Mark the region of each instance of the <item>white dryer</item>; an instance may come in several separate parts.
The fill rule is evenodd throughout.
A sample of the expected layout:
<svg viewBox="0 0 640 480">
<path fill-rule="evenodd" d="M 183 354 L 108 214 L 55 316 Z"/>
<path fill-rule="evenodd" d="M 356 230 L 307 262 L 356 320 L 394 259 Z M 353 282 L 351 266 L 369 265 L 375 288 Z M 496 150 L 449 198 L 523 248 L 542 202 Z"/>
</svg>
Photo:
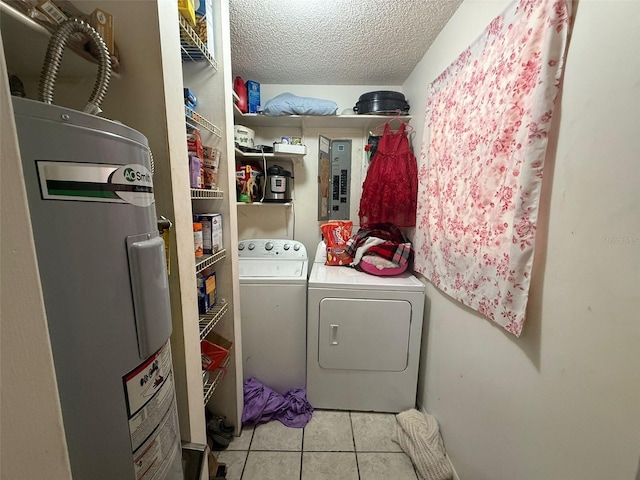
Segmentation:
<svg viewBox="0 0 640 480">
<path fill-rule="evenodd" d="M 424 309 L 425 285 L 410 273 L 389 277 L 377 277 L 348 267 L 324 266 L 324 243 L 320 243 L 310 275 L 308 287 L 307 362 L 307 390 L 309 402 L 316 408 L 388 412 L 398 412 L 415 407 Z"/>
<path fill-rule="evenodd" d="M 305 386 L 306 372 L 306 298 L 308 263 L 307 253 L 303 244 L 294 240 L 253 239 L 240 241 L 238 246 L 239 266 L 241 330 L 244 380 L 253 377 L 281 394 L 292 388 Z"/>
</svg>

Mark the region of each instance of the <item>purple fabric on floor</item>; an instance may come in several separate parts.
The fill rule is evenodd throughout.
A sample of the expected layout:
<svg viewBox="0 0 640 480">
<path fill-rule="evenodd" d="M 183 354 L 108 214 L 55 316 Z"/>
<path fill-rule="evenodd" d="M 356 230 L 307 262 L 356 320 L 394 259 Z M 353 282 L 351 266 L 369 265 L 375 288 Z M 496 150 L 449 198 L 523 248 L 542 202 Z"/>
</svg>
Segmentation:
<svg viewBox="0 0 640 480">
<path fill-rule="evenodd" d="M 249 426 L 270 421 L 274 419 L 278 420 L 287 427 L 302 428 L 307 425 L 312 416 L 313 408 L 306 399 L 306 389 L 294 388 L 282 395 L 252 377 L 244 381 L 244 407 L 242 417 L 242 425 Z"/>
</svg>

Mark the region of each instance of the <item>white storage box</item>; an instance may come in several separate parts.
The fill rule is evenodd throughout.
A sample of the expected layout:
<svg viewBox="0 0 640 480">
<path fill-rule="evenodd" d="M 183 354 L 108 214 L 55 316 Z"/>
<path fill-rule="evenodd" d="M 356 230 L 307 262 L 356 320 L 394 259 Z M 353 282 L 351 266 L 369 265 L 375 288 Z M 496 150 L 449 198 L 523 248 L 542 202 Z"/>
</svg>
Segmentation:
<svg viewBox="0 0 640 480">
<path fill-rule="evenodd" d="M 240 125 L 234 125 L 234 141 L 238 146 L 253 149 L 255 146 L 255 134 L 254 130 L 244 126 Z"/>
<path fill-rule="evenodd" d="M 296 145 L 280 143 L 274 143 L 274 153 L 283 153 L 301 155 L 306 155 L 307 151 L 306 145 Z"/>
</svg>

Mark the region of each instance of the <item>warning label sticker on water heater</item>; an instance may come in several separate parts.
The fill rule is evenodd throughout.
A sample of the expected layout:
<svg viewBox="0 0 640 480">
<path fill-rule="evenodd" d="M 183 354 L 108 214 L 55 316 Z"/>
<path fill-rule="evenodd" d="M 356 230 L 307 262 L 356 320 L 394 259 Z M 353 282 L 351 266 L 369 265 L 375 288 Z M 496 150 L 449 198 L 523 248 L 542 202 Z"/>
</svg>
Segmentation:
<svg viewBox="0 0 640 480">
<path fill-rule="evenodd" d="M 129 426 L 133 457 L 137 480 L 152 480 L 162 478 L 173 462 L 180 445 L 170 346 L 168 341 L 160 350 L 123 378 L 126 397 Z"/>
<path fill-rule="evenodd" d="M 146 208 L 154 203 L 153 185 L 151 172 L 143 165 L 138 164 L 118 165 L 66 162 L 36 161 L 42 197 L 45 200 L 61 200 L 84 201 L 114 203 L 126 203 Z"/>
</svg>

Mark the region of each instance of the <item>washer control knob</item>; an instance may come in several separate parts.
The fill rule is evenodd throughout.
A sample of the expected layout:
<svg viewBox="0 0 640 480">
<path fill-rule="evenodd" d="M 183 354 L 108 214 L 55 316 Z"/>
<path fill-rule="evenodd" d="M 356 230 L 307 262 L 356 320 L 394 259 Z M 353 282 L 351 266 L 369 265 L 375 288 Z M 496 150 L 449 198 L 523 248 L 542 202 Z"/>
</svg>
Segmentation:
<svg viewBox="0 0 640 480">
<path fill-rule="evenodd" d="M 249 243 L 248 245 L 248 249 L 250 250 L 254 250 L 255 246 L 255 244 L 253 243 Z"/>
<path fill-rule="evenodd" d="M 242 251 L 243 249 L 244 251 L 245 245 L 242 243 L 240 243 L 238 246 L 238 250 Z"/>
<path fill-rule="evenodd" d="M 265 250 L 270 251 L 272 250 L 274 246 L 272 242 L 266 242 L 265 245 Z"/>
<path fill-rule="evenodd" d="M 294 247 L 294 251 L 296 251 L 300 250 L 301 246 L 300 248 L 300 244 L 295 244 Z"/>
<path fill-rule="evenodd" d="M 290 245 L 286 243 L 285 243 L 283 247 L 285 251 L 286 249 L 287 251 L 290 249 Z"/>
</svg>

